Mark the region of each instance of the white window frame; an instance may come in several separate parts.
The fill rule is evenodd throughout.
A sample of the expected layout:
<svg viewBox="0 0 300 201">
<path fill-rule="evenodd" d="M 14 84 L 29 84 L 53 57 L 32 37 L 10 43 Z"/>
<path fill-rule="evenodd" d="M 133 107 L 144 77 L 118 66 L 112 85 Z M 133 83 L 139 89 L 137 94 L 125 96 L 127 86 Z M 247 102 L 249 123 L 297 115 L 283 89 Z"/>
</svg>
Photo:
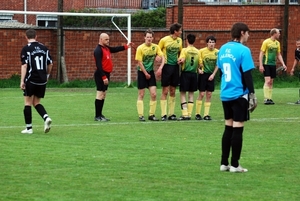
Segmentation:
<svg viewBox="0 0 300 201">
<path fill-rule="evenodd" d="M 53 21 L 57 22 L 57 16 L 47 15 L 37 15 L 36 18 L 36 24 L 37 26 L 39 21 L 44 21 L 45 23 L 45 27 L 48 27 L 49 21 Z"/>
<path fill-rule="evenodd" d="M 274 4 L 280 4 L 281 3 L 280 0 L 270 0 L 267 2 Z"/>
<path fill-rule="evenodd" d="M 1 12 L 0 17 L 0 21 L 12 21 L 13 19 L 14 14 L 4 13 L 2 14 Z"/>
</svg>

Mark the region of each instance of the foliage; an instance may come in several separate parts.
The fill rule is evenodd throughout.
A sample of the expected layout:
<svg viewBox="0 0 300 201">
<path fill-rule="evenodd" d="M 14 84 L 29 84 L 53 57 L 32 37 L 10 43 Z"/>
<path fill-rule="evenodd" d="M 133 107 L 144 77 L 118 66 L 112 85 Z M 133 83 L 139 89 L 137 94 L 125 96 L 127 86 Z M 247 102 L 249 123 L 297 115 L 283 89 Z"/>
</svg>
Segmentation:
<svg viewBox="0 0 300 201">
<path fill-rule="evenodd" d="M 157 9 L 146 12 L 142 10 L 139 11 L 132 16 L 132 27 L 161 27 L 165 28 L 166 24 L 166 20 L 165 17 L 166 13 L 166 9 L 162 7 L 160 7 Z"/>
<path fill-rule="evenodd" d="M 134 27 L 157 27 L 155 28 L 161 27 L 165 28 L 166 22 L 165 16 L 166 14 L 166 8 L 162 7 L 157 8 L 159 9 L 151 10 L 139 10 L 132 14 L 131 21 L 131 26 Z M 69 27 L 101 27 L 112 28 L 115 26 L 111 22 L 111 17 L 106 17 L 98 16 L 100 17 L 90 16 L 83 17 L 81 16 L 63 16 L 63 22 L 64 26 Z M 114 17 L 114 22 L 120 27 L 127 27 L 127 18 Z M 101 13 L 96 9 L 88 9 L 86 8 L 82 10 L 72 10 L 68 12 L 81 13 Z M 111 12 L 106 12 L 109 13 Z"/>
</svg>

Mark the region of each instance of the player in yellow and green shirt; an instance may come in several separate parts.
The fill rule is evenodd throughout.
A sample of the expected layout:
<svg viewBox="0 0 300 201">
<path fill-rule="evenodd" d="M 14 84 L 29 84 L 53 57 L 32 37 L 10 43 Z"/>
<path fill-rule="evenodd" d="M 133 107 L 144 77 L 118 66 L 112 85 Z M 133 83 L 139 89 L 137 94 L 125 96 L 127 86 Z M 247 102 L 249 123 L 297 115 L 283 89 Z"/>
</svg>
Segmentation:
<svg viewBox="0 0 300 201">
<path fill-rule="evenodd" d="M 182 49 L 181 53 L 178 60 L 178 63 L 181 64 L 180 87 L 180 94 L 181 106 L 182 116 L 180 116 L 179 120 L 190 120 L 193 109 L 194 103 L 194 92 L 197 91 L 197 77 L 200 60 L 200 53 L 198 49 L 193 46 L 194 42 L 195 42 L 196 36 L 192 34 L 188 34 L 186 38 L 187 40 L 187 47 Z M 188 92 L 188 103 L 187 101 L 186 96 L 186 92 Z"/>
<path fill-rule="evenodd" d="M 280 33 L 279 29 L 273 28 L 270 32 L 271 37 L 263 41 L 260 52 L 259 57 L 259 68 L 260 72 L 264 74 L 264 84 L 263 88 L 264 94 L 264 104 L 267 105 L 273 105 L 274 103 L 272 99 L 272 95 L 273 83 L 275 77 L 276 79 L 276 67 L 277 59 L 279 60 L 284 68 L 285 72 L 287 68 L 283 60 L 281 53 L 280 46 L 280 42 L 278 41 L 280 34 Z"/>
<path fill-rule="evenodd" d="M 170 35 L 163 37 L 159 42 L 159 46 L 163 52 L 165 57 L 165 64 L 161 72 L 158 71 L 159 75 L 161 73 L 161 80 L 162 92 L 160 104 L 161 104 L 161 121 L 172 120 L 178 120 L 174 113 L 175 105 L 175 96 L 176 88 L 179 83 L 179 66 L 177 62 L 178 57 L 182 48 L 182 40 L 180 37 L 182 32 L 181 28 L 181 24 L 175 23 L 170 26 Z M 167 115 L 167 103 L 169 108 L 168 114 L 168 118 Z M 169 99 L 167 99 L 169 93 Z"/>
<path fill-rule="evenodd" d="M 211 103 L 212 92 L 214 91 L 215 87 L 215 81 L 214 77 L 218 70 L 217 63 L 217 59 L 218 49 L 215 48 L 216 40 L 217 39 L 213 36 L 208 36 L 206 39 L 207 47 L 200 49 L 200 57 L 201 61 L 200 65 L 201 67 L 199 71 L 198 80 L 198 85 L 199 95 L 196 101 L 196 114 L 195 119 L 198 120 L 202 120 L 201 114 L 201 110 L 203 103 L 203 99 L 205 95 L 206 97 L 204 105 L 204 115 L 203 119 L 206 120 L 212 120 L 210 115 L 209 114 Z"/>
<path fill-rule="evenodd" d="M 145 92 L 145 88 L 148 88 L 150 93 L 150 108 L 149 113 L 148 120 L 153 121 L 159 121 L 155 116 L 156 107 L 157 103 L 156 98 L 156 80 L 154 72 L 154 64 L 156 56 L 160 56 L 162 61 L 159 70 L 160 72 L 163 67 L 164 63 L 164 57 L 162 52 L 160 48 L 157 44 L 152 43 L 154 34 L 152 30 L 148 29 L 145 33 L 145 42 L 138 47 L 136 52 L 135 59 L 138 63 L 138 70 L 137 74 L 138 76 L 137 80 L 138 90 L 137 109 L 139 117 L 139 121 L 145 121 L 144 114 L 144 105 L 143 100 Z"/>
</svg>

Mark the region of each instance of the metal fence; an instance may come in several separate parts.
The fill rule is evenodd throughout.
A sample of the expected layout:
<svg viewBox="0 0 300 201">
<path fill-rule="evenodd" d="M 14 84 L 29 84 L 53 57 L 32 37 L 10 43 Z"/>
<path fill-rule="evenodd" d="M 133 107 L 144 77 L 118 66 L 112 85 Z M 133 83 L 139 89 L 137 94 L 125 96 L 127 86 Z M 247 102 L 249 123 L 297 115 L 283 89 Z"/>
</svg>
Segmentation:
<svg viewBox="0 0 300 201">
<path fill-rule="evenodd" d="M 178 4 L 178 0 L 85 0 L 85 7 L 90 8 L 103 8 L 124 9 L 154 9 L 158 7 L 166 7 L 173 4 Z M 198 4 L 196 3 L 203 4 L 284 4 L 286 0 L 183 0 L 184 5 L 185 4 Z M 299 4 L 300 0 L 289 0 L 290 4 Z"/>
<path fill-rule="evenodd" d="M 165 7 L 171 4 L 177 4 L 178 2 L 178 0 L 85 0 L 85 7 L 92 8 L 106 8 L 133 9 L 139 9 L 143 8 L 144 9 L 148 9 L 160 7 Z"/>
</svg>

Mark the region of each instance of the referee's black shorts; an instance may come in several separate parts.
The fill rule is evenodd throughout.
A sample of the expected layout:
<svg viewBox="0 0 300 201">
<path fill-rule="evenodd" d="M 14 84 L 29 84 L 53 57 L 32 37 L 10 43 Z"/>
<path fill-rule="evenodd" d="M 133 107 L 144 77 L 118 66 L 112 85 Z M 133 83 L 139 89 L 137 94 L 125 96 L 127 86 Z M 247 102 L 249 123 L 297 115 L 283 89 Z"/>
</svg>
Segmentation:
<svg viewBox="0 0 300 201">
<path fill-rule="evenodd" d="M 96 70 L 94 74 L 94 78 L 96 85 L 97 91 L 106 91 L 108 89 L 108 85 L 104 85 L 104 82 L 103 82 L 101 74 L 97 71 Z M 110 73 L 104 72 L 108 80 L 110 80 Z"/>
<path fill-rule="evenodd" d="M 179 83 L 179 65 L 173 65 L 165 64 L 162 70 L 161 81 L 161 86 L 164 87 L 170 86 L 177 87 Z"/>
<path fill-rule="evenodd" d="M 180 83 L 179 90 L 182 92 L 193 92 L 197 91 L 197 73 L 189 72 L 182 72 L 180 76 Z"/>
</svg>

